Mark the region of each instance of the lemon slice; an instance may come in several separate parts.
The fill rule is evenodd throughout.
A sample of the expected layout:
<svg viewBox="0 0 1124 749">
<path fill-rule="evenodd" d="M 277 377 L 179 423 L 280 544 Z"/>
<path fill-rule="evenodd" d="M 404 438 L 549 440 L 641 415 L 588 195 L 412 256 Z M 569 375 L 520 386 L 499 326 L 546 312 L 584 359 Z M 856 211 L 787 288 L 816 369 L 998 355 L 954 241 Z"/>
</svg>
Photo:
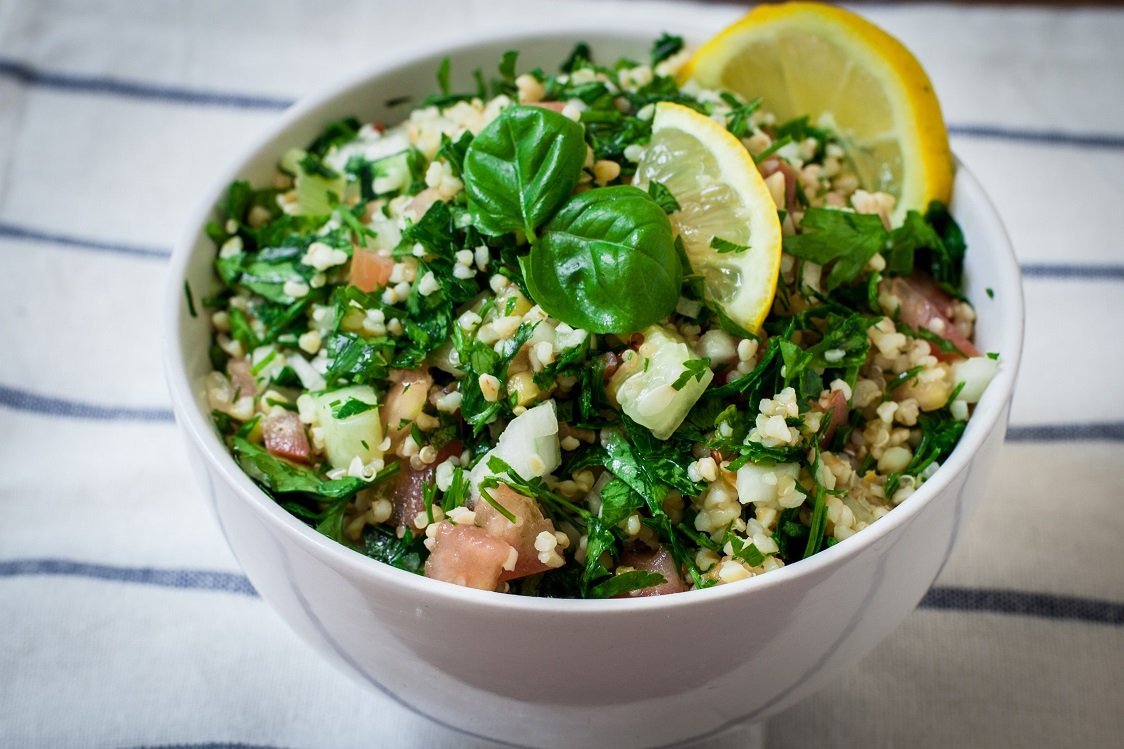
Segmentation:
<svg viewBox="0 0 1124 749">
<path fill-rule="evenodd" d="M 731 90 L 748 99 L 762 98 L 765 110 L 773 112 L 780 122 L 809 114 L 811 123 L 828 126 L 841 136 L 850 162 L 863 188 L 891 193 L 897 199 L 892 221 L 898 225 L 909 209 L 924 210 L 930 200 L 948 201 L 952 186 L 953 168 L 946 127 L 932 85 L 920 64 L 900 42 L 854 13 L 829 5 L 796 2 L 778 5 L 761 5 L 700 48 L 682 73 L 705 87 Z"/>
<path fill-rule="evenodd" d="M 661 182 L 675 197 L 681 209 L 669 217 L 682 240 L 693 272 L 702 275 L 706 297 L 718 306 L 734 322 L 752 333 L 759 329 L 772 304 L 778 277 L 782 237 L 777 208 L 746 147 L 721 125 L 688 107 L 664 101 L 656 106 L 650 142 L 637 165 L 635 183 L 643 188 L 653 181 Z M 710 246 L 715 238 L 750 249 L 739 251 L 720 252 Z"/>
</svg>

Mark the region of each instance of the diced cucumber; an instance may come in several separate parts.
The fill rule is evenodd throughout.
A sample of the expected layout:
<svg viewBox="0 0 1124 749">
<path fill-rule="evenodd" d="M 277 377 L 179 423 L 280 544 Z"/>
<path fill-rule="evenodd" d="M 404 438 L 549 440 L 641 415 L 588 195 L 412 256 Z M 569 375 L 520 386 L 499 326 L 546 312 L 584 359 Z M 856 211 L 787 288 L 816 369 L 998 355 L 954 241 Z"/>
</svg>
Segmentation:
<svg viewBox="0 0 1124 749">
<path fill-rule="evenodd" d="M 300 149 L 290 149 L 281 160 L 282 169 L 293 174 L 295 187 L 298 196 L 297 211 L 300 215 L 325 216 L 332 212 L 334 203 L 344 200 L 347 188 L 347 181 L 345 176 L 337 171 L 337 177 L 331 178 L 318 174 L 310 174 L 305 172 L 301 164 L 307 153 Z"/>
<path fill-rule="evenodd" d="M 347 387 L 311 396 L 313 427 L 320 427 L 326 456 L 333 468 L 347 468 L 357 456 L 365 464 L 383 456 L 379 445 L 384 441 L 376 394 L 372 387 L 363 385 Z M 352 399 L 373 405 L 370 409 L 342 418 L 336 418 L 335 413 Z"/>
<path fill-rule="evenodd" d="M 786 475 L 795 480 L 799 475 L 800 467 L 798 463 L 784 463 L 769 466 L 751 463 L 747 463 L 737 470 L 736 485 L 739 501 L 743 504 L 753 503 L 770 504 L 776 502 L 778 495 L 777 480 Z M 802 503 L 804 495 L 801 493 L 792 497 Z"/>
<path fill-rule="evenodd" d="M 419 179 L 422 175 L 421 171 L 424 167 L 424 157 L 415 149 L 411 148 L 389 156 L 371 162 L 372 190 L 376 196 L 382 196 L 408 188 L 415 179 Z"/>
<path fill-rule="evenodd" d="M 495 447 L 480 460 L 470 473 L 470 488 L 473 497 L 479 497 L 479 483 L 487 476 L 493 473 L 488 466 L 489 459 L 493 456 L 501 457 L 521 478 L 530 479 L 544 476 L 554 471 L 561 463 L 560 445 L 558 437 L 558 425 L 554 400 L 548 400 L 528 410 L 511 421 L 501 435 Z"/>
<path fill-rule="evenodd" d="M 957 361 L 952 366 L 952 374 L 955 385 L 963 382 L 964 386 L 956 398 L 970 404 L 978 402 L 982 396 L 987 386 L 996 374 L 998 367 L 998 361 L 986 356 Z"/>
<path fill-rule="evenodd" d="M 643 332 L 644 341 L 635 355 L 626 360 L 610 382 L 610 392 L 614 395 L 623 412 L 638 423 L 649 428 L 657 439 L 667 440 L 678 427 L 713 379 L 713 371 L 703 367 L 701 377 L 690 376 L 678 391 L 673 385 L 687 372 L 686 362 L 698 359 L 678 333 L 654 324 Z"/>
</svg>

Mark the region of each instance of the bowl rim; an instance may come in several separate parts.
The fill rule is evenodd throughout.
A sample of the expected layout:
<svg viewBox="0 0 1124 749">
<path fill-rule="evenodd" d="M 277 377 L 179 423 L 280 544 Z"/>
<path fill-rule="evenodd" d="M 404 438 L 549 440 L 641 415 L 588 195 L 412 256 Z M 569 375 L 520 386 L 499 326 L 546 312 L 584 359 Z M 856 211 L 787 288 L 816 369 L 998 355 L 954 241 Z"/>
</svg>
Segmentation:
<svg viewBox="0 0 1124 749">
<path fill-rule="evenodd" d="M 376 79 L 425 60 L 437 61 L 442 56 L 470 52 L 479 46 L 510 42 L 513 48 L 525 47 L 536 39 L 574 39 L 611 36 L 632 40 L 651 39 L 667 28 L 644 18 L 622 30 L 610 30 L 598 22 L 572 23 L 549 29 L 539 25 L 486 30 L 476 34 L 444 37 L 402 55 L 381 58 L 353 74 L 295 102 L 218 175 L 191 216 L 172 253 L 166 290 L 163 326 L 165 372 L 177 423 L 207 462 L 262 521 L 335 569 L 386 586 L 443 603 L 477 608 L 568 616 L 626 616 L 633 613 L 703 605 L 735 597 L 752 596 L 758 589 L 778 587 L 796 579 L 813 577 L 879 543 L 922 511 L 968 466 L 970 459 L 996 427 L 1005 431 L 1007 425 L 998 423 L 1010 401 L 1021 360 L 1025 319 L 1021 274 L 1010 239 L 993 204 L 974 175 L 956 158 L 957 181 L 977 193 L 989 237 L 995 240 L 1000 272 L 994 280 L 999 307 L 992 313 L 1006 318 L 1000 327 L 1002 358 L 996 375 L 977 407 L 954 451 L 936 473 L 906 500 L 866 529 L 808 558 L 748 579 L 676 595 L 611 599 L 564 599 L 528 597 L 473 589 L 427 578 L 379 562 L 330 539 L 298 520 L 262 491 L 237 464 L 198 405 L 187 372 L 179 332 L 188 313 L 184 299 L 186 272 L 193 250 L 224 191 L 286 131 Z M 676 31 L 694 42 L 714 30 L 703 25 L 680 26 Z"/>
</svg>

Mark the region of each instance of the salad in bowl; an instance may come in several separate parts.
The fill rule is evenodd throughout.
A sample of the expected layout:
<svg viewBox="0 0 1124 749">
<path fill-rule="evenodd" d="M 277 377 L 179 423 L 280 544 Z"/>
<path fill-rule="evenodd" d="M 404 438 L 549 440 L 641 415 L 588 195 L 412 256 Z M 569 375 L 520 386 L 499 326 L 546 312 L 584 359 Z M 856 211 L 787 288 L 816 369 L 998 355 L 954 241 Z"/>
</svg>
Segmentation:
<svg viewBox="0 0 1124 749">
<path fill-rule="evenodd" d="M 654 746 L 706 736 L 791 706 L 876 645 L 922 599 L 972 514 L 1001 443 L 1021 347 L 1022 308 L 1017 265 L 999 220 L 972 174 L 953 161 L 929 81 L 900 45 L 840 8 L 796 3 L 762 7 L 706 43 L 707 30 L 640 21 L 474 36 L 390 60 L 299 104 L 217 181 L 173 257 L 167 334 L 169 382 L 190 454 L 229 546 L 264 601 L 326 658 L 375 691 L 448 727 L 477 737 L 530 746 Z"/>
</svg>

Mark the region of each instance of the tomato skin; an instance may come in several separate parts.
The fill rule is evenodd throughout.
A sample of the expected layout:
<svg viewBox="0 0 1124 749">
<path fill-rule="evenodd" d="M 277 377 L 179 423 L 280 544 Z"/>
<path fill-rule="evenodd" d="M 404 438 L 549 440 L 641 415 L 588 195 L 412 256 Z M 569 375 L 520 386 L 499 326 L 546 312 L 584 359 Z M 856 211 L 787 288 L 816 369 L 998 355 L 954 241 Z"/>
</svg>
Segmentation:
<svg viewBox="0 0 1124 749">
<path fill-rule="evenodd" d="M 960 333 L 953 322 L 954 300 L 930 278 L 916 274 L 908 278 L 894 278 L 890 286 L 890 292 L 900 300 L 900 319 L 914 329 L 931 331 L 956 347 L 963 355 L 955 351 L 943 352 L 937 346 L 930 344 L 931 353 L 940 361 L 947 361 L 978 356 L 979 352 L 970 340 Z"/>
<path fill-rule="evenodd" d="M 504 572 L 500 579 L 506 581 L 546 571 L 551 567 L 539 561 L 535 543 L 537 536 L 544 531 L 554 533 L 553 521 L 546 519 L 535 501 L 515 491 L 506 485 L 501 484 L 488 490 L 490 496 L 516 518 L 515 524 L 483 498 L 477 500 L 475 507 L 477 525 L 485 529 L 492 537 L 503 541 L 517 550 L 519 556 L 514 570 Z"/>
<path fill-rule="evenodd" d="M 458 440 L 453 440 L 438 450 L 437 455 L 433 463 L 426 465 L 417 470 L 413 469 L 409 460 L 402 460 L 397 474 L 387 480 L 390 488 L 387 497 L 391 502 L 393 509 L 388 523 L 394 527 L 405 527 L 411 529 L 416 535 L 418 530 L 414 523 L 416 516 L 425 511 L 424 496 L 424 486 L 433 482 L 436 467 L 450 457 L 461 454 L 464 445 Z"/>
<path fill-rule="evenodd" d="M 426 404 L 430 388 L 434 383 L 426 368 L 412 370 L 392 370 L 389 377 L 393 383 L 387 394 L 382 411 L 386 433 L 391 437 L 392 444 L 396 446 L 410 433 L 413 424 Z"/>
<path fill-rule="evenodd" d="M 265 420 L 262 427 L 263 443 L 270 454 L 296 462 L 306 464 L 310 462 L 311 449 L 304 427 L 297 414 L 289 411 L 279 411 L 269 415 Z"/>
<path fill-rule="evenodd" d="M 616 596 L 621 598 L 636 597 L 648 597 L 688 591 L 688 587 L 684 582 L 673 558 L 667 550 L 662 547 L 655 551 L 644 551 L 630 550 L 621 554 L 619 565 L 660 574 L 665 578 L 665 583 Z"/>
<path fill-rule="evenodd" d="M 404 208 L 404 213 L 412 213 L 416 219 L 420 219 L 429 209 L 434 203 L 441 199 L 439 190 L 431 187 L 423 190 L 413 197 L 409 204 Z"/>
<path fill-rule="evenodd" d="M 252 396 L 257 394 L 257 386 L 256 379 L 253 374 L 251 365 L 249 361 L 245 359 L 231 360 L 226 367 L 232 384 L 239 397 Z"/>
<path fill-rule="evenodd" d="M 366 293 L 370 293 L 387 285 L 395 262 L 392 257 L 373 251 L 356 247 L 353 251 L 350 269 L 349 283 Z"/>
<path fill-rule="evenodd" d="M 556 112 L 561 113 L 566 106 L 566 102 L 558 101 L 542 101 L 534 103 L 528 104 L 528 106 L 534 106 L 550 110 Z"/>
<path fill-rule="evenodd" d="M 432 536 L 433 544 L 430 555 L 425 563 L 424 571 L 425 577 L 483 590 L 495 590 L 500 582 L 504 563 L 508 560 L 512 550 L 511 546 L 489 535 L 483 528 L 469 525 L 454 525 L 446 520 L 438 524 Z"/>
</svg>

